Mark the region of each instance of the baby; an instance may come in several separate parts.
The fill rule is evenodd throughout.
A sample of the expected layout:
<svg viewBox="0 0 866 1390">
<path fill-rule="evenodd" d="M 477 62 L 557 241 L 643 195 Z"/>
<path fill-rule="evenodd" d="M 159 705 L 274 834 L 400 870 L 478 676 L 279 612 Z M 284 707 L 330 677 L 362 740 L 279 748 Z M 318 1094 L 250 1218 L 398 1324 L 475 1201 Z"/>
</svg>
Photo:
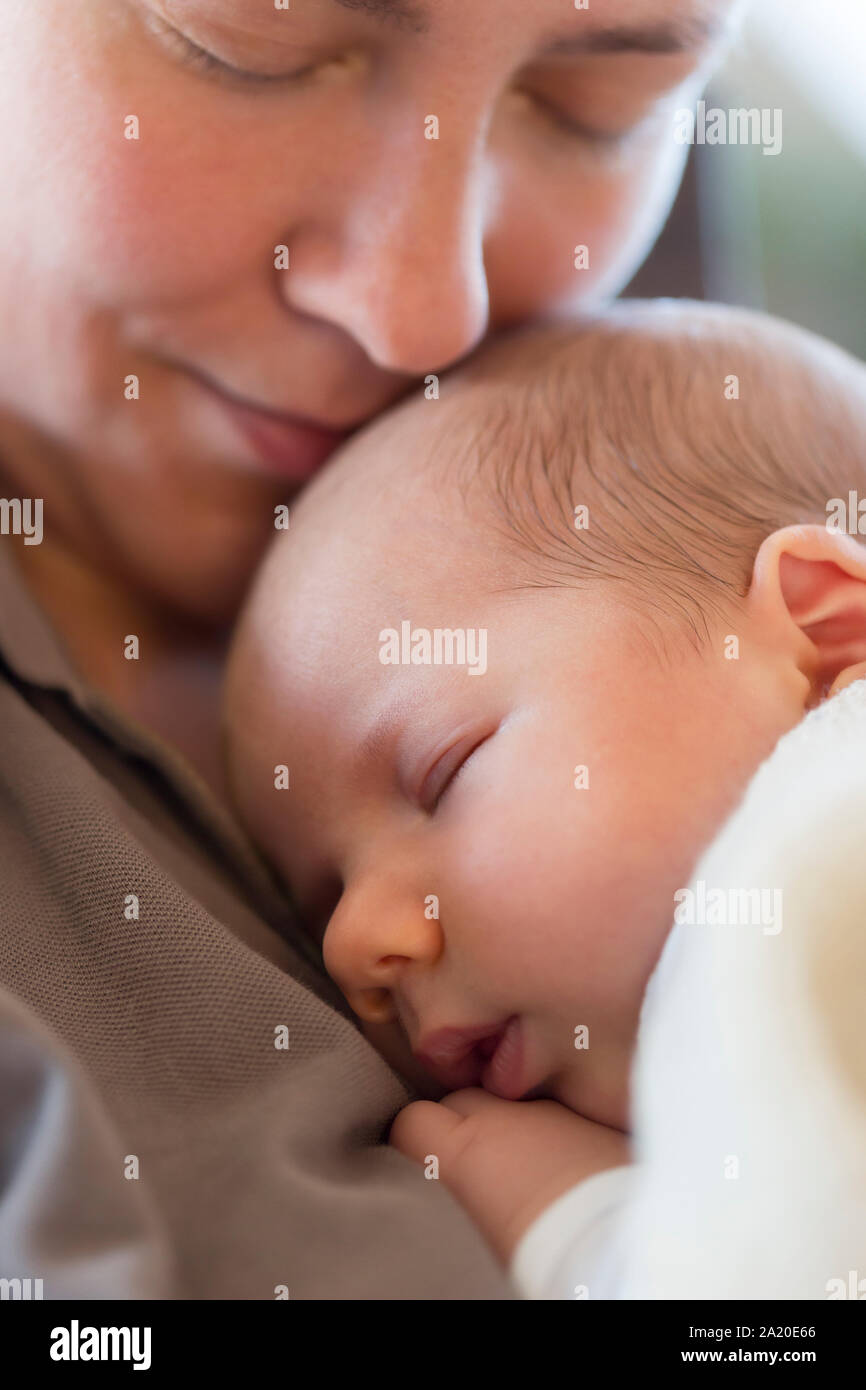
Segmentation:
<svg viewBox="0 0 866 1390">
<path fill-rule="evenodd" d="M 371 1038 L 400 1035 L 423 1071 L 451 1094 L 452 1112 L 424 1101 L 403 1111 L 405 1154 L 440 1157 L 454 1116 L 483 1116 L 522 1173 L 532 1167 L 517 1138 L 548 1156 L 521 1196 L 492 1161 L 487 1181 L 448 1183 L 503 1256 L 570 1184 L 625 1171 L 632 1118 L 630 1083 L 645 996 L 694 868 L 777 743 L 812 711 L 866 674 L 866 551 L 857 538 L 857 496 L 866 497 L 866 373 L 858 363 L 807 333 L 743 311 L 668 301 L 622 304 L 581 324 L 558 323 L 501 338 L 423 397 L 410 399 L 355 437 L 302 495 L 264 564 L 238 629 L 226 690 L 226 746 L 236 803 L 253 836 L 292 889 L 332 976 Z M 492 1200 L 514 1206 L 513 1220 L 488 1218 Z M 840 499 L 855 498 L 849 526 L 838 525 Z M 770 939 L 775 923 L 767 916 L 749 930 Z"/>
</svg>

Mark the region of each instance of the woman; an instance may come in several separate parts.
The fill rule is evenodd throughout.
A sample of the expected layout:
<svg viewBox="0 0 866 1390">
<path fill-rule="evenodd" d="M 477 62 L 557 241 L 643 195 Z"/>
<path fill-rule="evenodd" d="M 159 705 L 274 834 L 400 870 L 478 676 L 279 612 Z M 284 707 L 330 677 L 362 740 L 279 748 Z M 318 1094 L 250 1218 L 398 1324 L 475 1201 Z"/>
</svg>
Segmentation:
<svg viewBox="0 0 866 1390">
<path fill-rule="evenodd" d="M 226 806 L 217 735 L 217 692 L 230 627 L 276 515 L 343 436 L 425 377 L 456 363 L 493 330 L 617 291 L 643 258 L 669 207 L 683 162 L 672 113 L 695 99 L 735 6 L 728 0 L 606 0 L 587 9 L 553 0 L 310 0 L 287 7 L 238 0 L 45 0 L 4 6 L 0 16 L 2 168 L 0 295 L 8 328 L 0 355 L 0 475 L 6 534 L 0 536 L 3 916 L 0 1009 L 2 1024 L 0 1275 L 44 1279 L 45 1296 L 510 1298 L 513 1294 L 474 1229 L 445 1192 L 429 1190 L 402 1157 L 377 1141 L 412 1092 L 356 1029 Z M 20 533 L 39 501 L 42 535 Z"/>
</svg>

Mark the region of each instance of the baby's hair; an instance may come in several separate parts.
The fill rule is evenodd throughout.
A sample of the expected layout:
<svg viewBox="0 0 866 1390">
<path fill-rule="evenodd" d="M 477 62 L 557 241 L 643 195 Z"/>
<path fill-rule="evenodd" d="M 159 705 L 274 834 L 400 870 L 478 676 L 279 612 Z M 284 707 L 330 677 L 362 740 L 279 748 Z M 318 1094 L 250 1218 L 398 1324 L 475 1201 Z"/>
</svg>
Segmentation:
<svg viewBox="0 0 866 1390">
<path fill-rule="evenodd" d="M 796 523 L 826 523 L 830 499 L 866 494 L 866 366 L 805 330 L 747 311 L 681 301 L 625 302 L 587 321 L 513 333 L 493 344 L 458 375 L 474 405 L 469 447 L 455 459 L 458 479 L 471 511 L 479 501 L 488 520 L 494 499 L 493 526 L 520 562 L 519 587 L 586 586 L 602 581 L 619 585 L 622 599 L 648 614 L 672 620 L 696 642 L 707 638 L 709 614 L 730 614 L 748 591 L 754 558 L 763 540 L 776 529 Z"/>
</svg>

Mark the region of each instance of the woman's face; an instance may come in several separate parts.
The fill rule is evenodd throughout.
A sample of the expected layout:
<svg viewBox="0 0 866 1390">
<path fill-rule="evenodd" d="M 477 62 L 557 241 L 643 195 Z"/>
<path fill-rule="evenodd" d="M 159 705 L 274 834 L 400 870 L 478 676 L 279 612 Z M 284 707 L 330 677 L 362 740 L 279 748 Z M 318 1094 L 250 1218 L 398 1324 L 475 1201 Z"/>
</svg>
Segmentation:
<svg viewBox="0 0 866 1390">
<path fill-rule="evenodd" d="M 0 13 L 0 298 L 6 330 L 0 343 L 0 440 L 5 486 L 45 498 L 46 535 L 196 617 L 229 617 L 273 522 L 273 509 L 321 464 L 335 440 L 326 430 L 351 428 L 386 406 L 416 380 L 459 360 L 493 329 L 617 290 L 637 267 L 667 212 L 684 156 L 673 135 L 673 110 L 694 95 L 731 0 L 599 0 L 587 9 L 559 0 L 290 0 L 6 0 Z M 225 395 L 299 419 L 275 419 L 226 401 Z M 588 247 L 588 268 L 575 268 L 577 246 Z"/>
</svg>

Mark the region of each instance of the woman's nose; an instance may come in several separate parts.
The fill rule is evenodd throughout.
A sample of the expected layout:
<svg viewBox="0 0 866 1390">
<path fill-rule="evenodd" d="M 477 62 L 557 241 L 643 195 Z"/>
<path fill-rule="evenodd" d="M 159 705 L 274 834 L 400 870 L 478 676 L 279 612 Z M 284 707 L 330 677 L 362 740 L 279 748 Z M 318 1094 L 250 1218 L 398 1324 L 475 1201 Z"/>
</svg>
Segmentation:
<svg viewBox="0 0 866 1390">
<path fill-rule="evenodd" d="M 346 890 L 327 928 L 323 943 L 323 957 L 326 968 L 346 997 L 353 1011 L 364 1020 L 374 1023 L 386 1022 L 396 1017 L 395 997 L 407 972 L 435 964 L 442 952 L 443 940 L 438 918 L 429 915 L 423 894 L 394 892 L 393 882 L 385 881 L 380 885 L 371 884 L 364 890 Z"/>
<path fill-rule="evenodd" d="M 484 338 L 489 322 L 488 289 L 484 261 L 485 226 L 491 214 L 490 176 L 480 151 L 444 139 L 426 141 L 421 133 L 409 140 L 405 134 L 374 154 L 380 175 L 367 166 L 363 178 L 349 178 L 337 202 L 329 208 L 324 222 L 313 217 L 298 227 L 291 253 L 290 270 L 281 279 L 287 301 L 296 310 L 339 327 L 360 345 L 372 363 L 390 372 L 419 377 L 443 369 L 469 353 Z"/>
</svg>

